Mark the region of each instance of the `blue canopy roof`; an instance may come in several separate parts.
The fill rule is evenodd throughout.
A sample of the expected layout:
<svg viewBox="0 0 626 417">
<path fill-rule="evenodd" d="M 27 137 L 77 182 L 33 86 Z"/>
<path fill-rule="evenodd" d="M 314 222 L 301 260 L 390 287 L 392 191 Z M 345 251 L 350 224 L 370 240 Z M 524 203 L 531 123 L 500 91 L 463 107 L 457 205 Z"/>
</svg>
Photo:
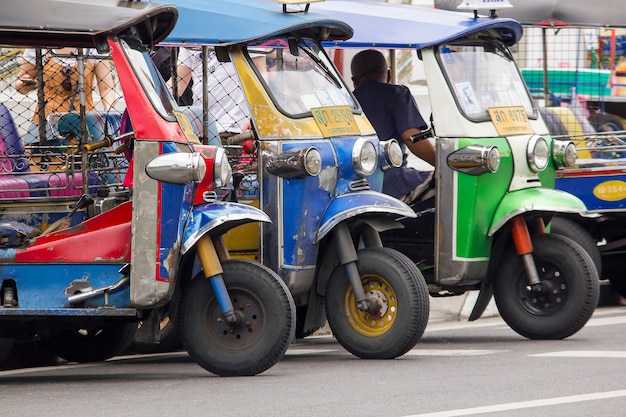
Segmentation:
<svg viewBox="0 0 626 417">
<path fill-rule="evenodd" d="M 484 17 L 476 19 L 466 13 L 447 11 L 424 7 L 387 3 L 369 0 L 327 0 L 317 3 L 311 3 L 308 13 L 283 14 L 281 5 L 273 0 L 157 0 L 175 4 L 179 11 L 178 22 L 164 43 L 206 44 L 210 45 L 233 44 L 251 40 L 268 38 L 276 34 L 297 30 L 311 30 L 319 34 L 322 26 L 327 26 L 330 30 L 325 46 L 336 47 L 422 48 L 462 37 L 475 32 L 492 29 L 500 33 L 505 42 L 510 45 L 517 42 L 523 34 L 522 26 L 515 20 L 503 18 L 492 19 Z"/>
<path fill-rule="evenodd" d="M 328 28 L 324 31 L 328 40 L 343 40 L 352 36 L 352 29 L 345 23 L 314 13 L 283 13 L 281 4 L 275 1 L 257 0 L 158 0 L 158 2 L 166 2 L 177 6 L 179 14 L 178 21 L 174 29 L 163 43 L 168 44 L 225 45 L 240 43 L 252 40 L 269 38 L 277 34 L 298 30 L 309 30 L 317 35 L 321 34 L 323 28 Z"/>
<path fill-rule="evenodd" d="M 419 49 L 462 37 L 475 32 L 492 29 L 499 33 L 507 44 L 511 45 L 519 41 L 523 33 L 522 25 L 515 20 L 502 18 L 491 19 L 486 17 L 475 19 L 467 13 L 455 12 L 425 7 L 397 4 L 387 4 L 379 1 L 361 0 L 327 0 L 321 3 L 312 4 L 310 9 L 322 15 L 347 22 L 355 30 L 352 39 L 339 43 L 325 42 L 324 45 L 330 47 L 347 47 L 410 48 Z"/>
</svg>

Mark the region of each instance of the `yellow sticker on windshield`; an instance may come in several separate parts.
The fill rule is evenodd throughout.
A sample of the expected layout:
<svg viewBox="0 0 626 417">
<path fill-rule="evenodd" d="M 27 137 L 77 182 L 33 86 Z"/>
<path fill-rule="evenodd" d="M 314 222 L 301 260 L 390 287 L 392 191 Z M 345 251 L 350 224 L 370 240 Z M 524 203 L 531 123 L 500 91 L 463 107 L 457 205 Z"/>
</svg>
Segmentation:
<svg viewBox="0 0 626 417">
<path fill-rule="evenodd" d="M 360 135 L 360 131 L 358 128 L 351 109 L 349 106 L 330 106 L 310 109 L 314 118 L 324 137 L 329 137 L 345 135 Z"/>
<path fill-rule="evenodd" d="M 530 134 L 534 133 L 527 116 L 526 109 L 522 106 L 512 106 L 510 107 L 499 107 L 489 108 L 489 113 L 492 121 L 499 135 L 505 136 L 509 135 Z"/>
<path fill-rule="evenodd" d="M 189 142 L 200 143 L 200 141 L 194 130 L 189 119 L 186 114 L 180 111 L 173 111 L 174 115 L 175 115 L 180 126 L 185 136 Z"/>
</svg>

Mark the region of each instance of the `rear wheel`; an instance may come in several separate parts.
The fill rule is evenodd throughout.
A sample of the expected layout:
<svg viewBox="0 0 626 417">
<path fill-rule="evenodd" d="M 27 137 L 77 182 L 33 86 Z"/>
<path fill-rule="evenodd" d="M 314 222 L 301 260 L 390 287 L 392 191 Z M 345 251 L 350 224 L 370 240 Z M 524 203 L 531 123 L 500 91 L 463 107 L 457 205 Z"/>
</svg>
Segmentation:
<svg viewBox="0 0 626 417">
<path fill-rule="evenodd" d="M 559 217 L 555 217 L 550 223 L 551 229 L 551 233 L 554 233 L 568 237 L 578 243 L 590 256 L 597 270 L 599 278 L 602 278 L 602 261 L 600 251 L 595 240 L 583 226 L 569 219 Z"/>
<path fill-rule="evenodd" d="M 274 273 L 262 265 L 241 259 L 232 259 L 222 263 L 224 281 L 232 303 L 240 319 L 237 324 L 227 324 L 224 319 L 210 282 L 202 273 L 198 274 L 184 290 L 177 318 L 182 341 L 191 358 L 206 370 L 220 376 L 244 376 L 255 375 L 265 371 L 275 364 L 283 357 L 294 334 L 295 306 L 290 293 L 283 281 Z"/>
<path fill-rule="evenodd" d="M 429 295 L 427 286 L 419 268 L 404 255 L 393 249 L 383 247 L 362 249 L 358 253 L 357 265 L 366 294 L 379 300 L 382 307 L 378 313 L 372 314 L 359 310 L 356 305 L 355 295 L 347 279 L 343 264 L 336 267 L 331 276 L 326 291 L 326 312 L 329 325 L 335 337 L 344 348 L 356 356 L 368 359 L 391 359 L 402 355 L 414 347 L 422 336 L 427 324 L 429 315 Z"/>
<path fill-rule="evenodd" d="M 5 364 L 3 363 L 7 360 L 11 353 L 13 348 L 14 343 L 14 339 L 10 338 L 0 337 L 0 365 Z"/>
<path fill-rule="evenodd" d="M 609 132 L 620 131 L 624 130 L 624 121 L 618 116 L 613 114 L 607 113 L 600 113 L 593 116 L 591 120 L 592 126 L 599 132 Z"/>
<path fill-rule="evenodd" d="M 68 329 L 50 338 L 44 339 L 44 344 L 52 352 L 58 356 L 70 362 L 93 362 L 102 361 L 123 353 L 131 343 L 137 328 L 137 322 L 108 322 L 91 327 L 76 329 Z"/>
<path fill-rule="evenodd" d="M 583 327 L 592 315 L 598 302 L 599 294 L 599 284 L 596 270 L 590 257 L 580 245 L 566 237 L 555 234 L 532 235 L 533 257 L 543 289 L 540 293 L 527 288 L 528 280 L 521 257 L 516 252 L 514 248 L 510 248 L 503 256 L 497 269 L 494 286 L 494 296 L 499 312 L 506 323 L 519 334 L 530 339 L 542 339 L 549 340 L 562 339 L 573 335 Z"/>
</svg>

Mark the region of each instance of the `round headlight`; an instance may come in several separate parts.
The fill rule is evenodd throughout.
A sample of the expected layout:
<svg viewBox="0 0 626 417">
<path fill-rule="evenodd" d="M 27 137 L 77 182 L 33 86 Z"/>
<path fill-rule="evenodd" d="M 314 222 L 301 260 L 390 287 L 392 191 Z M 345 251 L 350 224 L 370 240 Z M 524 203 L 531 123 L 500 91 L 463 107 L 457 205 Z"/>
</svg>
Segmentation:
<svg viewBox="0 0 626 417">
<path fill-rule="evenodd" d="M 553 149 L 552 153 L 555 164 L 558 168 L 567 167 L 571 167 L 576 164 L 577 156 L 577 151 L 575 146 L 573 142 L 569 141 L 553 139 L 552 145 Z"/>
<path fill-rule="evenodd" d="M 541 172 L 547 167 L 549 159 L 549 147 L 547 141 L 542 137 L 537 135 L 533 135 L 530 139 L 528 143 L 527 152 L 527 161 L 530 169 L 534 172 Z"/>
<path fill-rule="evenodd" d="M 377 154 L 375 145 L 369 140 L 361 138 L 355 142 L 352 155 L 352 162 L 356 173 L 360 176 L 366 176 L 370 175 L 375 171 L 377 164 Z"/>
<path fill-rule="evenodd" d="M 215 188 L 220 188 L 226 185 L 230 181 L 232 174 L 232 169 L 229 163 L 225 150 L 222 148 L 217 148 L 216 151 L 213 169 L 213 179 Z"/>
<path fill-rule="evenodd" d="M 576 147 L 573 142 L 569 142 L 565 149 L 564 160 L 566 168 L 567 167 L 571 167 L 575 165 L 577 160 L 577 152 Z"/>
<path fill-rule="evenodd" d="M 304 168 L 307 174 L 311 176 L 315 176 L 319 174 L 321 170 L 322 162 L 320 152 L 316 148 L 312 147 L 306 150 L 304 157 Z"/>
<path fill-rule="evenodd" d="M 489 149 L 486 160 L 486 164 L 487 168 L 490 172 L 494 173 L 498 170 L 500 163 L 500 156 L 499 151 L 497 147 L 494 146 Z"/>
<path fill-rule="evenodd" d="M 401 147 L 399 143 L 396 139 L 391 139 L 380 143 L 381 146 L 383 146 L 386 164 L 382 166 L 382 169 L 385 170 L 391 167 L 401 167 L 403 160 L 403 152 Z"/>
</svg>

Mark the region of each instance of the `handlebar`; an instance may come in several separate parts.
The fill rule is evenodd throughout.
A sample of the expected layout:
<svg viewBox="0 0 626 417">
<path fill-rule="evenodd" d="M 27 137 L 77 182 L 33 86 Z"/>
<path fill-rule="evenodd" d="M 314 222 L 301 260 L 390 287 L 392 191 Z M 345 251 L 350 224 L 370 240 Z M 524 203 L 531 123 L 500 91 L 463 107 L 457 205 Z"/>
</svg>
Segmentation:
<svg viewBox="0 0 626 417">
<path fill-rule="evenodd" d="M 89 152 L 106 147 L 110 147 L 112 144 L 112 142 L 111 138 L 107 137 L 106 138 L 102 140 L 89 143 L 84 145 L 84 147 L 85 151 Z"/>
<path fill-rule="evenodd" d="M 255 135 L 253 131 L 254 130 L 248 130 L 248 131 L 237 134 L 231 136 L 226 139 L 227 143 L 225 144 L 230 145 L 235 145 L 240 144 L 246 141 L 247 140 L 253 140 L 255 139 Z"/>
<path fill-rule="evenodd" d="M 134 136 L 134 131 L 131 131 L 115 138 L 105 137 L 105 139 L 89 143 L 84 145 L 84 149 L 86 152 L 90 152 L 106 147 L 111 147 L 115 141 L 116 142 L 123 141 L 122 145 L 121 145 L 113 150 L 114 154 L 119 154 L 123 152 L 128 149 L 129 139 Z"/>
<path fill-rule="evenodd" d="M 432 129 L 428 129 L 414 135 L 410 137 L 411 142 L 414 143 L 419 142 L 419 141 L 433 137 L 433 134 Z"/>
</svg>

